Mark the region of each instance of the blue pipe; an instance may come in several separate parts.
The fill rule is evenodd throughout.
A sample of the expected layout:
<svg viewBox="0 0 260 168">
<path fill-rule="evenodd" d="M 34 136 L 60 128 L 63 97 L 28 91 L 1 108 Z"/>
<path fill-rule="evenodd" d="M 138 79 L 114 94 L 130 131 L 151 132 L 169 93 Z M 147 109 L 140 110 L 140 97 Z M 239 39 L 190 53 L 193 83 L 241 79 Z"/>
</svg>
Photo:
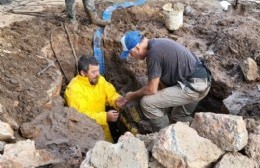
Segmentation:
<svg viewBox="0 0 260 168">
<path fill-rule="evenodd" d="M 98 60 L 100 68 L 100 74 L 104 76 L 105 72 L 105 63 L 102 48 L 101 50 L 102 44 L 102 37 L 104 32 L 104 28 L 102 27 L 100 27 L 96 30 L 93 41 L 93 45 L 94 55 L 97 60 Z M 117 9 L 124 8 L 128 8 L 134 6 L 138 6 L 143 4 L 148 0 L 138 0 L 134 2 L 126 2 L 118 3 L 108 7 L 103 13 L 102 16 L 103 20 L 109 21 L 111 20 L 112 12 Z"/>
</svg>

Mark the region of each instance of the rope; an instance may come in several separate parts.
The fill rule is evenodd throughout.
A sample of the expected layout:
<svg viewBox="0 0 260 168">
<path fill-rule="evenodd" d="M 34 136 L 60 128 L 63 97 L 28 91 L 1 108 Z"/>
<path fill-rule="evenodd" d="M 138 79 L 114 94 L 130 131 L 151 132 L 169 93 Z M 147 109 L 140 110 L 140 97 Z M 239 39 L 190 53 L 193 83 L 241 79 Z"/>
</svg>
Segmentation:
<svg viewBox="0 0 260 168">
<path fill-rule="evenodd" d="M 78 70 L 77 57 L 75 51 L 75 50 L 71 41 L 70 34 L 65 23 L 62 25 L 64 25 L 65 31 L 68 37 L 69 43 L 72 50 L 75 61 L 76 72 Z"/>
<path fill-rule="evenodd" d="M 63 75 L 64 75 L 66 84 L 68 84 L 68 79 L 66 75 L 63 67 L 59 59 L 58 58 L 53 46 L 53 35 L 54 31 L 58 30 L 56 29 L 60 29 L 64 30 L 60 27 L 58 27 L 56 28 L 51 31 L 50 38 L 51 48 L 54 54 L 54 56 L 56 59 L 59 65 Z"/>
</svg>

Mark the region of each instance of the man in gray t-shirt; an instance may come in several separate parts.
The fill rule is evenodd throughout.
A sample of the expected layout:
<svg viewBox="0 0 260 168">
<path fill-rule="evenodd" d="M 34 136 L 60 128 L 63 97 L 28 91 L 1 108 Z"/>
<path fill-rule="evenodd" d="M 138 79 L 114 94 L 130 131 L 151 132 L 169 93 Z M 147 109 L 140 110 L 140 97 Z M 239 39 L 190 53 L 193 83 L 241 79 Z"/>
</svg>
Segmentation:
<svg viewBox="0 0 260 168">
<path fill-rule="evenodd" d="M 210 73 L 208 70 L 196 55 L 180 44 L 172 40 L 164 38 L 150 39 L 150 40 L 143 36 L 137 31 L 129 31 L 121 38 L 121 43 L 123 47 L 123 51 L 120 58 L 126 58 L 129 54 L 136 59 L 146 59 L 148 71 L 148 83 L 140 89 L 136 91 L 127 93 L 125 97 L 128 101 L 141 98 L 141 103 L 140 101 L 141 108 L 144 114 L 149 120 L 152 125 L 154 131 L 157 131 L 167 126 L 172 122 L 181 121 L 190 121 L 194 110 L 200 100 L 206 96 L 210 88 Z"/>
<path fill-rule="evenodd" d="M 159 77 L 161 82 L 166 86 L 168 87 L 177 84 L 177 81 L 181 81 L 191 75 L 195 70 L 197 61 L 190 51 L 189 51 L 181 45 L 172 40 L 163 38 L 159 38 L 157 39 L 153 39 L 148 41 L 148 51 L 146 59 L 148 70 L 148 79 L 151 80 Z"/>
</svg>

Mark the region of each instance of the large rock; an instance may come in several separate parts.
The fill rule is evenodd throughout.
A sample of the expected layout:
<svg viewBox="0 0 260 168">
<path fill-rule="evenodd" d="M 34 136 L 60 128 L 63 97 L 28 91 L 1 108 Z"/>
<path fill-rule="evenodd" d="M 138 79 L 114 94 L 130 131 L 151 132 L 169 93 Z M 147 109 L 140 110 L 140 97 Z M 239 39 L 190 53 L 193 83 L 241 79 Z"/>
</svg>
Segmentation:
<svg viewBox="0 0 260 168">
<path fill-rule="evenodd" d="M 86 158 L 82 163 L 80 167 L 81 168 L 88 168 L 92 167 L 97 168 L 113 168 L 117 167 L 126 168 L 148 168 L 148 153 L 143 142 L 136 138 L 130 133 L 129 132 L 122 136 L 120 137 L 118 143 L 116 144 L 112 144 L 108 142 L 104 141 L 100 141 L 96 143 L 95 147 L 90 151 L 87 154 Z"/>
<path fill-rule="evenodd" d="M 20 163 L 10 160 L 6 160 L 5 157 L 4 159 L 2 155 L 0 155 L 0 167 L 3 168 L 22 168 L 22 166 Z"/>
<path fill-rule="evenodd" d="M 249 134 L 249 138 L 247 146 L 245 147 L 245 151 L 247 155 L 255 161 L 257 166 L 255 167 L 260 167 L 260 125 L 258 125 L 254 131 L 250 133 Z"/>
<path fill-rule="evenodd" d="M 104 140 L 104 136 L 102 128 L 96 122 L 85 115 L 78 112 L 73 108 L 64 107 L 60 104 L 63 102 L 59 102 L 53 101 L 54 106 L 51 111 L 47 111 L 41 114 L 37 117 L 31 122 L 22 124 L 21 129 L 22 136 L 28 138 L 35 140 L 36 148 L 46 148 L 52 152 L 57 158 L 66 160 L 67 161 L 66 165 L 58 165 L 61 167 L 65 166 L 72 167 L 78 167 L 83 159 L 82 153 L 86 153 L 89 149 L 93 148 L 97 141 Z M 68 165 L 74 163 L 77 165 Z M 69 157 L 73 160 L 68 160 Z M 61 103 L 59 104 L 55 104 L 56 103 Z"/>
<path fill-rule="evenodd" d="M 245 156 L 239 153 L 228 153 L 224 155 L 220 161 L 221 162 L 218 162 L 214 168 L 255 168 L 254 165 L 254 164 L 253 160 L 252 160 Z"/>
<path fill-rule="evenodd" d="M 13 168 L 28 168 L 41 166 L 52 163 L 54 161 L 51 154 L 48 152 L 44 150 L 36 150 L 35 147 L 34 141 L 28 140 L 24 140 L 26 141 L 20 141 L 14 144 L 9 144 L 5 145 L 4 154 L 1 156 L 0 167 L 9 166 Z"/>
<path fill-rule="evenodd" d="M 15 139 L 14 134 L 14 132 L 10 126 L 10 125 L 4 122 L 0 121 L 0 141 L 7 141 Z"/>
<path fill-rule="evenodd" d="M 241 116 L 228 115 L 224 114 L 206 113 L 196 113 L 193 121 L 191 125 L 198 133 L 201 136 L 209 139 L 223 150 L 228 151 L 238 151 L 240 150 L 247 144 L 248 140 L 248 133 L 246 128 L 246 124 Z"/>
<path fill-rule="evenodd" d="M 191 128 L 187 125 L 183 123 L 178 122 L 163 129 L 159 132 L 159 136 L 155 141 L 154 147 L 152 151 L 153 156 L 163 165 L 168 168 L 193 168 L 206 167 L 210 166 L 214 162 L 215 162 L 220 158 L 223 153 L 224 152 L 209 140 L 205 138 L 199 136 L 195 130 Z"/>
<path fill-rule="evenodd" d="M 13 130 L 18 130 L 19 126 L 17 122 L 11 117 L 10 116 L 7 112 L 5 106 L 3 106 L 0 102 L 0 120 L 6 123 L 8 123 Z"/>
<path fill-rule="evenodd" d="M 242 116 L 253 117 L 257 119 L 260 119 L 260 96 L 259 92 L 256 87 L 252 88 L 243 88 L 243 89 L 232 92 L 227 98 L 223 100 L 223 102 L 229 114 L 241 115 Z"/>
<path fill-rule="evenodd" d="M 259 76 L 258 72 L 258 68 L 257 64 L 252 58 L 248 57 L 247 59 L 240 63 L 240 66 L 244 75 L 245 79 L 248 81 L 255 81 Z"/>
</svg>

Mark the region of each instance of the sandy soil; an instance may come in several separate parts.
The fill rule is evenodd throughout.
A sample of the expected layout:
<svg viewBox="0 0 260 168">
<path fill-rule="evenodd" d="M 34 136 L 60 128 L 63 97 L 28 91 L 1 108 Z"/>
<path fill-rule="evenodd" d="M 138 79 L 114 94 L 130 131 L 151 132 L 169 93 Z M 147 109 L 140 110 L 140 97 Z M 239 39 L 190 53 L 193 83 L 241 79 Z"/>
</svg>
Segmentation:
<svg viewBox="0 0 260 168">
<path fill-rule="evenodd" d="M 124 32 L 136 29 L 142 31 L 148 38 L 161 37 L 171 38 L 185 45 L 204 60 L 213 74 L 214 82 L 209 95 L 198 107 L 197 111 L 205 111 L 222 112 L 222 100 L 236 90 L 257 90 L 258 81 L 246 83 L 239 66 L 239 62 L 249 57 L 254 58 L 256 52 L 260 51 L 260 22 L 259 3 L 246 3 L 228 12 L 224 12 L 216 0 L 207 1 L 184 1 L 185 6 L 191 5 L 193 11 L 185 14 L 183 27 L 177 31 L 167 31 L 161 13 L 161 6 L 168 1 L 151 1 L 141 7 L 133 7 L 126 10 L 122 9 L 116 10 L 112 16 L 112 23 L 105 28 L 104 41 L 104 51 L 106 62 L 106 78 L 115 85 L 119 92 L 123 94 L 128 91 L 137 89 L 146 82 L 146 75 L 145 62 L 130 59 L 123 61 L 118 58 L 121 48 L 119 41 Z M 79 5 L 77 14 L 78 26 L 67 24 L 63 1 L 59 0 L 55 5 L 44 5 L 44 12 L 25 10 L 12 21 L 16 21 L 9 26 L 6 26 L 11 23 L 9 16 L 1 15 L 0 30 L 0 103 L 5 106 L 7 114 L 20 125 L 27 123 L 41 124 L 41 120 L 35 118 L 45 112 L 63 108 L 64 103 L 50 103 L 51 98 L 46 91 L 57 77 L 56 70 L 62 71 L 60 65 L 64 71 L 63 80 L 60 96 L 63 97 L 64 88 L 68 82 L 75 74 L 75 62 L 65 29 L 64 24 L 68 27 L 73 46 L 78 57 L 83 54 L 92 54 L 92 40 L 94 32 L 98 27 L 92 24 Z M 247 109 L 243 111 L 243 115 L 247 116 L 246 111 L 259 109 L 260 101 L 258 97 L 254 103 L 248 105 Z M 113 3 L 110 2 L 101 2 L 96 5 L 99 13 Z M 36 74 L 48 65 L 48 60 L 54 60 L 56 67 L 51 67 L 42 74 Z M 250 117 L 260 118 L 259 110 Z M 43 125 L 42 130 L 50 128 Z"/>
</svg>

